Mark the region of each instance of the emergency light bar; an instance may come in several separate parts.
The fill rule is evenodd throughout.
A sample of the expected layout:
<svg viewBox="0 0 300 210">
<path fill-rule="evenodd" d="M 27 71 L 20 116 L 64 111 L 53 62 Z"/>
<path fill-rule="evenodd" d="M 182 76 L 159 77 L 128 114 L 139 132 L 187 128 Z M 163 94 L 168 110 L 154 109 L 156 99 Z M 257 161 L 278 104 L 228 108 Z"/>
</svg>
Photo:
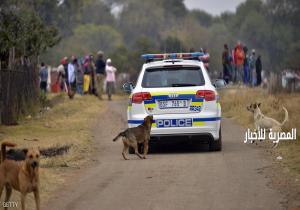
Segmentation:
<svg viewBox="0 0 300 210">
<path fill-rule="evenodd" d="M 158 54 L 145 54 L 141 56 L 143 59 L 150 60 L 159 60 L 176 59 L 189 59 L 196 58 L 200 59 L 201 56 L 204 56 L 204 53 L 198 52 L 194 52 L 190 53 L 176 53 Z"/>
</svg>

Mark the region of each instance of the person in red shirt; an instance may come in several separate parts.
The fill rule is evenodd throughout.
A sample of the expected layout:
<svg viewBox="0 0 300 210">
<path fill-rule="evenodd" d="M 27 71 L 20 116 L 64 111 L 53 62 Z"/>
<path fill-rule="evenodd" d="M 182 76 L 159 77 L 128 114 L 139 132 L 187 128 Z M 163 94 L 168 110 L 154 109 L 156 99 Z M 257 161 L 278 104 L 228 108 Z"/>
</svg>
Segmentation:
<svg viewBox="0 0 300 210">
<path fill-rule="evenodd" d="M 235 68 L 235 82 L 240 83 L 243 81 L 244 67 L 244 63 L 245 55 L 242 46 L 240 42 L 238 42 L 236 47 L 235 48 L 234 54 Z"/>
</svg>

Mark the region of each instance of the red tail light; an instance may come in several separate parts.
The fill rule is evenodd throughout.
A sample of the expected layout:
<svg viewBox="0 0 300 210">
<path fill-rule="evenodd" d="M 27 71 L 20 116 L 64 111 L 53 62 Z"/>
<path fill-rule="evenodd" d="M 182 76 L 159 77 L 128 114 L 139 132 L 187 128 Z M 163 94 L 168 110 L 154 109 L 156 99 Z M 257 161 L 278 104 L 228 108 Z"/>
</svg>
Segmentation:
<svg viewBox="0 0 300 210">
<path fill-rule="evenodd" d="M 216 96 L 214 91 L 210 90 L 200 90 L 196 92 L 196 98 L 204 98 L 206 102 L 207 101 L 211 101 L 216 100 Z"/>
<path fill-rule="evenodd" d="M 152 97 L 150 93 L 148 92 L 141 92 L 133 94 L 132 99 L 132 103 L 140 104 L 145 100 L 151 100 Z"/>
</svg>

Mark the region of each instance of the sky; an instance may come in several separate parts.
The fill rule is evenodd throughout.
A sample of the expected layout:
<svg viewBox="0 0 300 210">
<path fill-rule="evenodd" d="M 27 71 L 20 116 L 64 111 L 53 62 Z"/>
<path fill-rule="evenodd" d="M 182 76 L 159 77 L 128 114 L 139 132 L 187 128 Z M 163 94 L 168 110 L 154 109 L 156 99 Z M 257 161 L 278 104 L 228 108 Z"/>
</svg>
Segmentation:
<svg viewBox="0 0 300 210">
<path fill-rule="evenodd" d="M 234 12 L 237 6 L 241 3 L 245 1 L 246 0 L 185 0 L 185 3 L 188 9 L 199 9 L 204 10 L 209 13 L 213 15 L 219 15 L 223 12 L 226 11 L 230 11 Z"/>
</svg>

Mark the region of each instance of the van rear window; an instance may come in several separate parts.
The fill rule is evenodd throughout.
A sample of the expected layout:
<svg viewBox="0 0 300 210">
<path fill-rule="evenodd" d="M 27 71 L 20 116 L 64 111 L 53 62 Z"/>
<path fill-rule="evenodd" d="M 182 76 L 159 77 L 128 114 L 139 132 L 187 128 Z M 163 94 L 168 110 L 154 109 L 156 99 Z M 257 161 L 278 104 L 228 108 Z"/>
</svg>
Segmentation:
<svg viewBox="0 0 300 210">
<path fill-rule="evenodd" d="M 161 67 L 159 68 L 149 68 L 145 70 L 145 72 L 142 83 L 142 87 L 147 88 L 170 87 L 178 87 L 199 86 L 203 86 L 205 83 L 205 81 L 201 70 L 200 67 Z"/>
</svg>

